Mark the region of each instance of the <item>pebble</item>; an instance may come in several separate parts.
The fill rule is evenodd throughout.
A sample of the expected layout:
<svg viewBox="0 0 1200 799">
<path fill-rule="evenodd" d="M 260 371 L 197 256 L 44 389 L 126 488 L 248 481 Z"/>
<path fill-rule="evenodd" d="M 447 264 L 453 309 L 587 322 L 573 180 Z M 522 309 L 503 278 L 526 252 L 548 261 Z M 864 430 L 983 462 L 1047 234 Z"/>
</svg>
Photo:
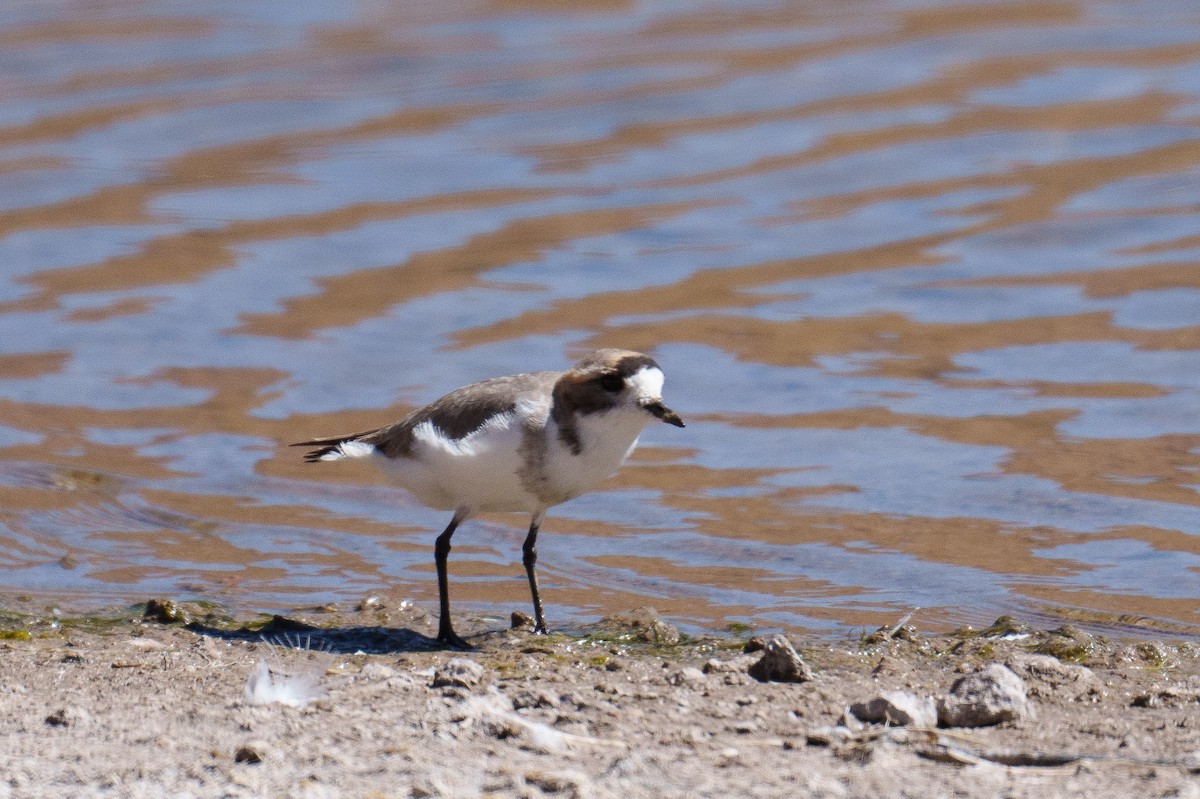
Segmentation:
<svg viewBox="0 0 1200 799">
<path fill-rule="evenodd" d="M 670 674 L 667 679 L 669 684 L 676 686 L 692 686 L 703 685 L 707 680 L 706 674 L 698 668 L 690 666 L 686 666 Z"/>
<path fill-rule="evenodd" d="M 952 686 L 949 694 L 938 702 L 938 718 L 941 725 L 948 727 L 982 727 L 1025 718 L 1029 713 L 1025 685 L 1019 676 L 1002 664 L 993 663 L 981 671 L 959 678 Z"/>
<path fill-rule="evenodd" d="M 410 790 L 409 796 L 413 799 L 432 799 L 447 795 L 443 790 L 440 784 L 428 778 L 415 780 Z"/>
<path fill-rule="evenodd" d="M 525 782 L 537 788 L 545 794 L 571 796 L 580 796 L 583 792 L 583 785 L 587 782 L 587 778 L 581 774 L 575 773 L 555 773 L 543 771 L 529 771 L 524 776 Z"/>
<path fill-rule="evenodd" d="M 639 631 L 639 638 L 651 644 L 667 646 L 678 644 L 682 638 L 678 628 L 661 620 L 655 620 L 649 625 Z"/>
<path fill-rule="evenodd" d="M 872 723 L 880 723 L 896 726 L 936 727 L 938 718 L 937 707 L 932 697 L 921 697 L 906 691 L 890 691 L 868 701 L 856 703 L 850 706 L 849 713 L 860 721 Z"/>
<path fill-rule="evenodd" d="M 872 675 L 876 677 L 898 676 L 908 672 L 908 667 L 904 662 L 896 658 L 883 655 L 877 663 L 872 671 Z"/>
<path fill-rule="evenodd" d="M 1183 707 L 1200 703 L 1200 690 L 1165 687 L 1139 693 L 1132 698 L 1131 707 L 1149 708 L 1168 707 Z"/>
<path fill-rule="evenodd" d="M 45 723 L 50 726 L 55 726 L 66 727 L 73 723 L 66 709 L 58 709 L 49 714 L 45 719 Z"/>
<path fill-rule="evenodd" d="M 840 725 L 833 727 L 826 727 L 813 730 L 806 735 L 806 742 L 808 746 L 831 747 L 839 746 L 847 743 L 853 739 L 856 731 L 853 727 Z"/>
<path fill-rule="evenodd" d="M 187 610 L 169 599 L 151 599 L 146 604 L 144 617 L 165 624 L 186 624 L 191 621 L 191 617 Z"/>
<path fill-rule="evenodd" d="M 554 708 L 559 706 L 559 700 L 549 692 L 541 690 L 529 689 L 522 689 L 513 692 L 510 696 L 514 709 L 519 710 L 529 708 Z"/>
<path fill-rule="evenodd" d="M 235 763 L 254 764 L 260 763 L 264 760 L 265 754 L 265 746 L 257 741 L 240 746 L 234 753 L 234 759 Z"/>
<path fill-rule="evenodd" d="M 1005 665 L 1017 675 L 1030 683 L 1028 693 L 1033 696 L 1053 696 L 1078 700 L 1103 695 L 1104 685 L 1091 669 L 1081 665 L 1064 663 L 1053 656 L 1023 653 L 1015 653 L 1005 661 Z"/>
<path fill-rule="evenodd" d="M 432 687 L 453 687 L 470 688 L 477 685 L 482 681 L 485 671 L 481 665 L 469 659 L 456 657 L 451 659 L 441 667 L 436 670 L 433 677 Z"/>
<path fill-rule="evenodd" d="M 159 651 L 167 649 L 169 645 L 161 641 L 152 638 L 144 637 L 136 637 L 128 640 L 127 645 L 131 648 L 146 651 Z"/>
<path fill-rule="evenodd" d="M 366 680 L 384 680 L 398 676 L 399 672 L 394 668 L 385 664 L 374 662 L 370 662 L 363 666 L 359 673 L 360 678 Z"/>
<path fill-rule="evenodd" d="M 608 618 L 603 622 L 611 626 L 628 627 L 634 632 L 639 640 L 661 646 L 670 646 L 680 643 L 681 637 L 678 628 L 662 620 L 655 609 L 651 607 L 640 607 Z"/>
<path fill-rule="evenodd" d="M 813 679 L 813 673 L 788 640 L 783 635 L 774 635 L 763 642 L 763 657 L 748 668 L 749 676 L 761 682 L 805 682 Z"/>
<path fill-rule="evenodd" d="M 1168 651 L 1161 643 L 1150 641 L 1137 643 L 1134 648 L 1134 652 L 1140 660 L 1156 667 L 1161 667 L 1168 661 L 1170 656 Z"/>
<path fill-rule="evenodd" d="M 745 673 L 751 664 L 755 662 L 754 657 L 743 655 L 738 656 L 727 660 L 722 660 L 714 658 L 707 659 L 702 668 L 703 673 L 708 674 L 719 673 L 723 674 L 740 673 Z"/>
</svg>

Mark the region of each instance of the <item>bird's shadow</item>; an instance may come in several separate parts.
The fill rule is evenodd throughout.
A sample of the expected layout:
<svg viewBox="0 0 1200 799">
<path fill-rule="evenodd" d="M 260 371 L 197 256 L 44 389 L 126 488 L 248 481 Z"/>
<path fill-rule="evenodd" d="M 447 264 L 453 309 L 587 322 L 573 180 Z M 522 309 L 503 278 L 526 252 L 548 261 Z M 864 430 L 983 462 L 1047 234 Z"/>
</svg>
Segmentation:
<svg viewBox="0 0 1200 799">
<path fill-rule="evenodd" d="M 446 650 L 446 646 L 435 639 L 410 629 L 379 626 L 348 626 L 324 628 L 276 615 L 264 625 L 232 629 L 213 626 L 197 621 L 186 624 L 185 628 L 196 634 L 221 640 L 271 644 L 291 649 L 315 650 L 335 654 L 386 654 Z"/>
</svg>

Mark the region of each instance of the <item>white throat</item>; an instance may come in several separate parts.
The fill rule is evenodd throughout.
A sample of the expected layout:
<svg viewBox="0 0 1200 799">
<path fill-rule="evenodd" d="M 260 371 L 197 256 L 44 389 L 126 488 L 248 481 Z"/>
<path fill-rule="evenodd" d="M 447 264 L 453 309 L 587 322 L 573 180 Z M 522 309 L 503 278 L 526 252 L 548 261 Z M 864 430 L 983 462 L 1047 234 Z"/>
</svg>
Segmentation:
<svg viewBox="0 0 1200 799">
<path fill-rule="evenodd" d="M 578 419 L 576 428 L 581 450 L 577 455 L 557 437 L 556 431 L 549 431 L 546 464 L 547 487 L 564 501 L 592 490 L 599 483 L 616 472 L 635 448 L 640 434 L 653 417 L 640 407 L 623 405 L 604 412 L 583 415 Z"/>
</svg>

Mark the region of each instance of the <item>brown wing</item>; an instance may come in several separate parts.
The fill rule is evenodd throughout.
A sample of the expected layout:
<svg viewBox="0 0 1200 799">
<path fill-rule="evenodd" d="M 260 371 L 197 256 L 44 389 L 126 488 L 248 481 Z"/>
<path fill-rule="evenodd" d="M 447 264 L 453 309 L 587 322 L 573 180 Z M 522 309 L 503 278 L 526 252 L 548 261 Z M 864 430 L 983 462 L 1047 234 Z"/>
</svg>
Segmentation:
<svg viewBox="0 0 1200 799">
<path fill-rule="evenodd" d="M 315 462 L 347 441 L 358 441 L 375 446 L 381 453 L 392 459 L 411 455 L 414 428 L 427 421 L 452 440 L 460 440 L 481 427 L 489 418 L 512 411 L 521 397 L 532 394 L 542 394 L 548 398 L 555 382 L 562 374 L 558 372 L 536 372 L 490 379 L 455 390 L 432 403 L 414 411 L 392 425 L 351 435 L 317 438 L 291 445 L 318 447 L 305 455 L 306 462 Z"/>
</svg>

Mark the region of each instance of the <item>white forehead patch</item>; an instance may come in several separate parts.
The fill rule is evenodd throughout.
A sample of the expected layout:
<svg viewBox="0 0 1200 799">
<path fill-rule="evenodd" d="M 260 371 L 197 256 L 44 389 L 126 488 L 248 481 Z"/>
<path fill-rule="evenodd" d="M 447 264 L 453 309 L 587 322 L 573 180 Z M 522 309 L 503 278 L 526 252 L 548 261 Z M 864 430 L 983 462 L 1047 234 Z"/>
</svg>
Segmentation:
<svg viewBox="0 0 1200 799">
<path fill-rule="evenodd" d="M 632 387 L 636 396 L 640 398 L 661 399 L 664 380 L 663 372 L 659 368 L 651 366 L 644 366 L 627 379 L 627 383 Z"/>
</svg>

